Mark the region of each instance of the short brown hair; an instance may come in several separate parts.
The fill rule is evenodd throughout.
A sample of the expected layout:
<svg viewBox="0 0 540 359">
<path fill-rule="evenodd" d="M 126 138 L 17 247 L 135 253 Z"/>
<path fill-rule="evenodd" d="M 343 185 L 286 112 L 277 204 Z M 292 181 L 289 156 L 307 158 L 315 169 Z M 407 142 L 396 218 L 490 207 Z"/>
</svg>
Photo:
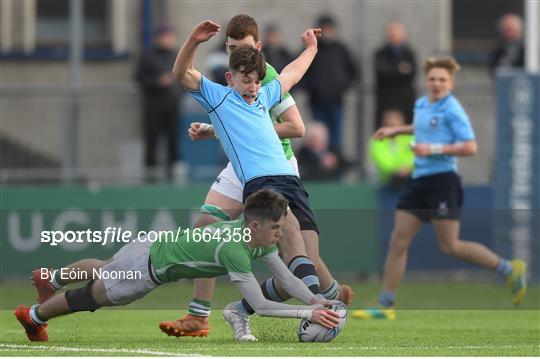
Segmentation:
<svg viewBox="0 0 540 359">
<path fill-rule="evenodd" d="M 431 69 L 436 68 L 443 68 L 447 70 L 451 75 L 453 75 L 460 70 L 460 66 L 457 62 L 453 57 L 430 57 L 424 62 L 423 69 L 426 75 Z"/>
<path fill-rule="evenodd" d="M 282 217 L 287 215 L 288 202 L 280 193 L 268 189 L 264 189 L 255 192 L 249 196 L 246 200 L 244 208 L 244 217 L 246 222 L 251 222 L 257 219 L 270 219 L 276 222 Z"/>
<path fill-rule="evenodd" d="M 229 70 L 242 73 L 242 74 L 247 75 L 254 71 L 258 73 L 260 81 L 266 76 L 266 64 L 264 59 L 262 55 L 258 50 L 253 48 L 249 46 L 242 46 L 234 49 L 231 53 L 229 59 Z"/>
<path fill-rule="evenodd" d="M 257 23 L 255 19 L 248 15 L 240 14 L 233 17 L 229 22 L 226 32 L 226 36 L 232 38 L 236 40 L 241 40 L 250 35 L 254 38 L 255 42 L 259 41 L 259 32 Z"/>
</svg>

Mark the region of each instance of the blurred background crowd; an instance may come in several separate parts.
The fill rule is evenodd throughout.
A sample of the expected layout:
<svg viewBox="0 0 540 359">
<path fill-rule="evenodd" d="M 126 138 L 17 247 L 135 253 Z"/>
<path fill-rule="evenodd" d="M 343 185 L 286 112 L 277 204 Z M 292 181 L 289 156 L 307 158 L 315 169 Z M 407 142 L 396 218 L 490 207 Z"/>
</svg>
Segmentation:
<svg viewBox="0 0 540 359">
<path fill-rule="evenodd" d="M 258 21 L 263 54 L 278 72 L 301 51 L 301 34 L 307 27 L 322 27 L 318 55 L 305 77 L 292 93 L 305 124 L 305 137 L 292 140 L 302 178 L 321 227 L 321 250 L 333 272 L 377 274 L 382 267 L 398 193 L 413 171 L 412 135 L 374 142 L 370 137 L 378 127 L 412 123 L 414 100 L 425 94 L 422 64 L 430 55 L 453 55 L 461 65 L 454 93 L 469 115 L 477 137 L 478 155 L 460 159 L 459 166 L 467 199 L 462 224 L 463 237 L 477 240 L 507 257 L 525 259 L 535 277 L 540 279 L 540 264 L 532 254 L 540 252 L 540 177 L 540 95 L 540 76 L 518 71 L 531 62 L 528 40 L 538 38 L 538 22 L 525 21 L 540 16 L 540 5 L 533 0 L 343 1 L 322 2 L 135 0 L 0 0 L 0 228 L 1 246 L 0 277 L 26 277 L 33 265 L 30 257 L 65 263 L 80 258 L 80 252 L 103 259 L 113 253 L 114 246 L 59 246 L 57 251 L 40 244 L 40 230 L 115 226 L 133 230 L 184 227 L 195 220 L 209 187 L 227 161 L 218 140 L 190 141 L 186 133 L 191 122 L 210 122 L 207 114 L 175 82 L 170 73 L 179 47 L 194 26 L 206 18 L 221 23 L 223 32 L 199 48 L 195 64 L 206 76 L 223 83 L 228 60 L 225 50 L 225 25 L 234 15 L 246 13 Z M 474 268 L 440 254 L 429 227 L 421 232 L 408 261 L 409 271 L 470 270 Z"/>
<path fill-rule="evenodd" d="M 307 7 L 305 3 L 276 4 L 269 2 L 214 3 L 210 6 L 182 1 L 108 1 L 102 0 L 82 1 L 82 18 L 74 24 L 69 0 L 44 1 L 40 0 L 23 1 L 2 0 L 2 29 L 0 40 L 2 78 L 1 149 L 2 183 L 82 183 L 95 182 L 105 184 L 170 183 L 183 184 L 211 180 L 225 164 L 225 157 L 216 141 L 193 144 L 185 134 L 190 121 L 209 121 L 204 113 L 188 99 L 172 77 L 170 71 L 181 42 L 197 22 L 208 17 L 225 26 L 229 18 L 238 13 L 248 13 L 258 19 L 265 58 L 279 71 L 299 53 L 301 30 L 311 26 L 321 27 L 323 32 L 317 57 L 303 80 L 293 93 L 307 128 L 306 136 L 293 142 L 305 181 L 326 181 L 365 182 L 399 185 L 411 174 L 413 158 L 407 144 L 415 139 L 406 137 L 374 143 L 369 137 L 378 126 L 412 123 L 414 99 L 423 94 L 422 62 L 430 55 L 453 54 L 464 68 L 458 76 L 456 92 L 470 115 L 479 139 L 480 149 L 477 157 L 463 161 L 464 182 L 485 184 L 491 180 L 494 156 L 495 108 L 493 75 L 499 67 L 524 67 L 523 24 L 524 4 L 520 1 L 360 2 L 315 3 Z M 215 81 L 223 82 L 228 59 L 222 34 L 202 47 L 197 66 Z M 80 30 L 76 39 L 70 26 Z M 79 52 L 69 46 L 80 43 Z"/>
</svg>

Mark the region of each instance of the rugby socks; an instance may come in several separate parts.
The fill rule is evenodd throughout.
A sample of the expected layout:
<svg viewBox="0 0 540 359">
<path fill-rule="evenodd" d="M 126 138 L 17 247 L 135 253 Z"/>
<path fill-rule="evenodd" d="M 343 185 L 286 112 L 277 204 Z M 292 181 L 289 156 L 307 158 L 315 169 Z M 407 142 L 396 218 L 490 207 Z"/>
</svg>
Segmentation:
<svg viewBox="0 0 540 359">
<path fill-rule="evenodd" d="M 235 303 L 236 310 L 243 314 L 247 316 L 254 314 L 255 312 L 245 299 L 243 299 L 236 302 Z"/>
<path fill-rule="evenodd" d="M 386 291 L 382 291 L 379 296 L 378 303 L 382 306 L 386 308 L 389 308 L 393 306 L 395 299 L 395 294 L 394 292 Z"/>
<path fill-rule="evenodd" d="M 334 300 L 338 298 L 339 294 L 339 285 L 337 281 L 335 280 L 334 279 L 332 283 L 327 289 L 323 290 L 321 294 L 328 300 Z"/>
<path fill-rule="evenodd" d="M 501 259 L 495 270 L 496 273 L 504 277 L 507 277 L 511 275 L 513 269 L 511 264 L 508 260 L 501 258 Z"/>
<path fill-rule="evenodd" d="M 61 278 L 61 274 L 60 270 L 54 270 L 52 274 L 52 279 L 50 282 L 52 287 L 56 290 L 61 290 L 65 288 L 66 284 L 66 283 L 63 282 Z"/>
<path fill-rule="evenodd" d="M 312 261 L 308 257 L 304 256 L 295 256 L 290 262 L 288 266 L 289 270 L 298 278 L 302 280 L 314 295 L 321 294 L 321 291 L 318 276 L 317 278 L 315 267 Z"/>
<path fill-rule="evenodd" d="M 271 277 L 267 279 L 261 284 L 261 289 L 264 296 L 266 298 L 272 301 L 279 302 L 283 302 L 284 300 L 279 294 L 276 287 L 275 286 L 275 281 L 274 277 Z"/>
<path fill-rule="evenodd" d="M 279 302 L 283 302 L 284 300 L 279 294 L 275 286 L 275 281 L 274 277 L 270 277 L 261 284 L 261 290 L 265 298 L 272 301 Z M 246 300 L 244 297 L 241 301 L 237 302 L 237 306 L 239 309 L 239 311 L 245 314 L 250 315 L 256 313 Z"/>
<path fill-rule="evenodd" d="M 40 318 L 38 311 L 39 307 L 37 304 L 32 306 L 31 307 L 29 312 L 31 320 L 37 325 L 42 325 L 46 324 L 47 321 Z"/>
<path fill-rule="evenodd" d="M 209 317 L 211 312 L 211 306 L 210 302 L 202 300 L 195 298 L 193 298 L 189 305 L 188 314 L 195 316 L 204 317 Z"/>
</svg>

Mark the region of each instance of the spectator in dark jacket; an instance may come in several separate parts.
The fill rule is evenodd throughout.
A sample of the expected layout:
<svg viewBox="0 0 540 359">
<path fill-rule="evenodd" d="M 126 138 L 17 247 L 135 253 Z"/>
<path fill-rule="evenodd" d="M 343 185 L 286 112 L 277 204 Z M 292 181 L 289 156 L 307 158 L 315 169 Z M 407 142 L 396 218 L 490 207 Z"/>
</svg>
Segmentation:
<svg viewBox="0 0 540 359">
<path fill-rule="evenodd" d="M 406 124 L 412 124 L 413 108 L 416 97 L 414 86 L 414 80 L 416 73 L 416 63 L 414 51 L 406 42 L 406 30 L 403 24 L 396 22 L 390 22 L 386 27 L 386 40 L 384 45 L 377 49 L 374 60 L 376 77 L 376 112 L 374 128 L 379 128 L 381 125 L 383 113 L 390 109 L 395 109 L 404 114 L 405 118 Z"/>
<path fill-rule="evenodd" d="M 498 46 L 491 55 L 490 66 L 490 71 L 493 75 L 498 68 L 520 68 L 524 67 L 524 60 L 525 56 L 524 52 L 523 35 L 523 25 L 522 20 L 517 14 L 506 14 L 498 21 L 498 26 L 502 39 Z"/>
<path fill-rule="evenodd" d="M 322 16 L 316 25 L 322 29 L 322 36 L 318 41 L 318 53 L 304 77 L 302 85 L 308 94 L 313 118 L 323 123 L 327 126 L 329 133 L 330 146 L 341 153 L 342 149 L 342 132 L 344 95 L 346 91 L 354 81 L 359 80 L 359 71 L 346 47 L 337 37 L 336 24 L 330 16 Z"/>
<path fill-rule="evenodd" d="M 170 26 L 162 25 L 156 31 L 154 48 L 143 55 L 139 62 L 136 73 L 136 79 L 142 91 L 144 112 L 143 127 L 145 139 L 145 165 L 149 171 L 157 165 L 158 140 L 162 135 L 167 141 L 166 176 L 168 180 L 172 179 L 172 166 L 178 159 L 178 141 L 179 102 L 181 91 L 171 72 L 176 56 L 176 35 Z"/>
<path fill-rule="evenodd" d="M 297 153 L 297 157 L 301 176 L 303 180 L 310 181 L 327 181 L 339 179 L 339 178 L 348 165 L 345 160 L 341 156 L 330 149 L 328 139 L 328 132 L 326 126 L 319 122 L 314 122 L 307 127 L 306 134 L 303 144 Z"/>
<path fill-rule="evenodd" d="M 272 25 L 267 26 L 265 30 L 264 39 L 263 43 L 264 45 L 262 50 L 265 56 L 266 61 L 274 67 L 278 73 L 287 65 L 294 59 L 288 50 L 283 46 L 281 34 L 277 26 L 270 24 Z"/>
</svg>

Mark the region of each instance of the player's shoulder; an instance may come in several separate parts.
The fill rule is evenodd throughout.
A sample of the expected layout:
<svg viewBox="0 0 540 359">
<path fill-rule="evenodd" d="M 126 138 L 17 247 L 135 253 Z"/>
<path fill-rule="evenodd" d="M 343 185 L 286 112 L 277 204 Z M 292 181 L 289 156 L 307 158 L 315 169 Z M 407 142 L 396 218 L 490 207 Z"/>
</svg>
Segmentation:
<svg viewBox="0 0 540 359">
<path fill-rule="evenodd" d="M 459 100 L 452 94 L 449 94 L 445 100 L 444 101 L 443 109 L 445 113 L 452 115 L 462 116 L 466 116 L 466 112 L 463 106 Z"/>
<path fill-rule="evenodd" d="M 277 77 L 267 82 L 262 84 L 261 88 L 259 90 L 259 97 L 262 93 L 264 97 L 265 98 L 272 97 L 274 93 L 280 92 L 281 88 L 281 83 Z"/>
<path fill-rule="evenodd" d="M 444 101 L 446 106 L 449 107 L 453 107 L 458 106 L 456 107 L 461 107 L 461 104 L 457 97 L 451 93 L 447 95 L 447 97 L 442 101 Z"/>
<path fill-rule="evenodd" d="M 202 90 L 203 86 L 204 88 L 216 90 L 224 92 L 231 92 L 232 88 L 223 85 L 219 83 L 213 81 L 201 74 L 200 86 Z"/>
<path fill-rule="evenodd" d="M 429 105 L 429 101 L 428 96 L 423 96 L 419 98 L 415 101 L 415 108 L 420 108 L 425 107 Z"/>
<path fill-rule="evenodd" d="M 272 65 L 267 62 L 265 63 L 266 71 L 266 76 L 276 77 L 278 75 L 277 71 Z"/>
<path fill-rule="evenodd" d="M 274 67 L 268 63 L 266 61 L 266 72 L 265 76 L 262 81 L 262 84 L 263 86 L 267 84 L 273 80 L 278 76 L 278 74 Z"/>
</svg>

